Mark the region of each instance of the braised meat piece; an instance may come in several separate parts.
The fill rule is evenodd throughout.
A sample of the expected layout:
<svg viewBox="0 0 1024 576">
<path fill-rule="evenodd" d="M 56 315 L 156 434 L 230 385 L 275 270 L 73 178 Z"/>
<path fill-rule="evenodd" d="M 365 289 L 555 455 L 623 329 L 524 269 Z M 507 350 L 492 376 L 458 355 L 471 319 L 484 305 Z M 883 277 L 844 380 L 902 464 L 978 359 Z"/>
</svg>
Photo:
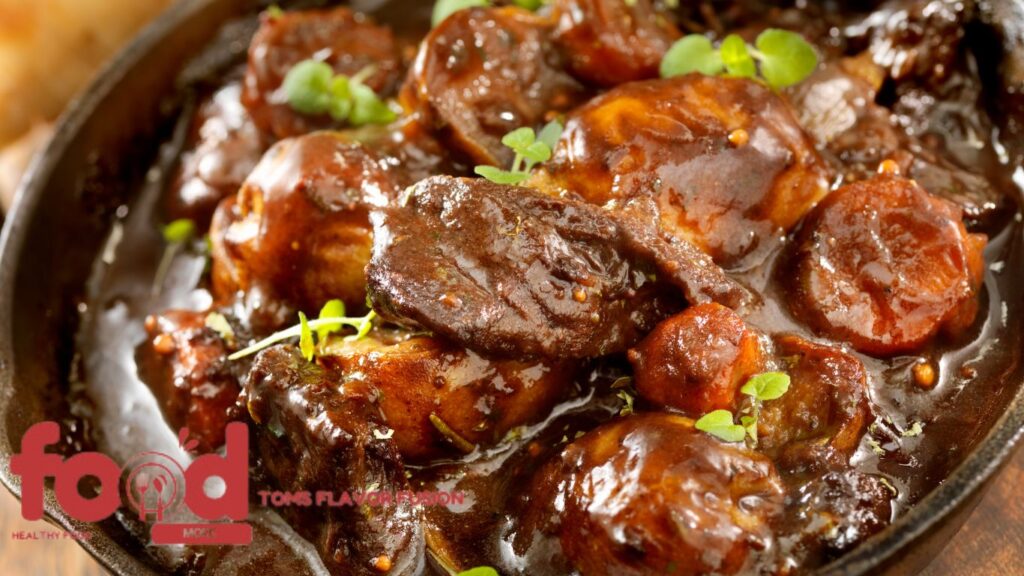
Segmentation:
<svg viewBox="0 0 1024 576">
<path fill-rule="evenodd" d="M 530 546 L 536 532 L 555 535 L 570 566 L 585 576 L 667 574 L 688 575 L 749 573 L 760 553 L 774 547 L 773 525 L 781 517 L 785 496 L 782 483 L 769 459 L 737 445 L 725 444 L 693 428 L 690 419 L 662 413 L 637 415 L 609 422 L 572 442 L 538 472 L 524 501 L 525 511 L 521 516 L 520 541 L 513 542 L 519 549 Z"/>
<path fill-rule="evenodd" d="M 195 222 L 201 228 L 206 228 L 218 203 L 224 198 L 237 192 L 243 182 L 258 162 L 266 147 L 263 136 L 253 123 L 240 101 L 241 84 L 233 81 L 215 92 L 201 103 L 193 120 L 189 139 L 167 196 L 166 211 L 170 220 L 186 218 Z"/>
<path fill-rule="evenodd" d="M 499 142 L 505 134 L 520 127 L 541 125 L 547 119 L 549 113 L 567 111 L 583 97 L 582 87 L 564 71 L 549 40 L 550 26 L 544 19 L 528 11 L 514 7 L 499 8 L 473 8 L 456 12 L 431 31 L 424 40 L 401 95 L 401 101 L 406 108 L 419 114 L 422 122 L 437 129 L 453 149 L 459 151 L 474 163 L 506 167 L 513 159 L 512 153 Z"/>
<path fill-rule="evenodd" d="M 985 219 L 1006 203 L 1001 193 L 981 174 L 970 169 L 970 164 L 958 165 L 949 159 L 948 142 L 936 142 L 930 147 L 925 145 L 925 138 L 913 136 L 899 126 L 900 118 L 891 111 L 875 102 L 886 72 L 871 60 L 870 52 L 823 65 L 806 80 L 786 91 L 804 129 L 812 136 L 841 181 L 847 183 L 868 179 L 875 175 L 883 161 L 892 161 L 901 173 L 917 181 L 929 191 L 959 205 L 970 219 Z M 934 132 L 926 135 L 929 142 L 936 140 Z M 946 119 L 942 125 L 961 123 Z"/>
<path fill-rule="evenodd" d="M 892 484 L 882 477 L 848 469 L 843 469 L 829 472 L 799 483 L 791 489 L 792 496 L 788 502 L 787 521 L 799 539 L 799 548 L 794 551 L 805 565 L 824 565 L 891 524 L 896 493 Z"/>
<path fill-rule="evenodd" d="M 235 407 L 240 391 L 239 383 L 247 367 L 247 363 L 232 363 L 225 358 L 234 351 L 235 341 L 225 341 L 225 336 L 207 325 L 207 312 L 169 311 L 147 317 L 145 324 L 148 338 L 138 347 L 136 358 L 141 379 L 150 387 L 158 401 L 169 424 L 175 429 L 188 426 L 192 436 L 199 440 L 201 451 L 212 451 L 223 445 L 225 425 L 235 419 Z"/>
<path fill-rule="evenodd" d="M 365 266 L 370 257 L 373 236 L 367 211 L 383 205 L 398 193 L 398 185 L 390 165 L 368 149 L 338 133 L 320 132 L 293 139 L 283 140 L 270 149 L 236 196 L 219 207 L 211 231 L 213 250 L 213 290 L 219 300 L 230 300 L 237 291 L 259 291 L 270 301 L 314 312 L 330 299 L 340 298 L 354 311 L 365 306 Z"/>
<path fill-rule="evenodd" d="M 763 403 L 758 422 L 758 449 L 771 456 L 777 464 L 788 469 L 810 469 L 822 466 L 845 466 L 857 448 L 872 416 L 866 371 L 860 360 L 836 348 L 815 344 L 794 336 L 782 336 L 777 339 L 775 352 L 781 364 L 780 369 L 790 375 L 791 382 L 788 392 L 778 399 Z"/>
<path fill-rule="evenodd" d="M 329 366 L 335 367 L 346 377 L 361 380 L 381 391 L 380 406 L 400 452 L 407 459 L 422 460 L 469 451 L 474 446 L 490 447 L 502 440 L 512 428 L 542 420 L 557 403 L 571 393 L 576 363 L 486 359 L 473 352 L 434 338 L 420 336 L 391 344 L 370 337 L 356 342 L 333 341 L 322 353 L 321 361 Z"/>
<path fill-rule="evenodd" d="M 809 139 L 803 132 L 786 103 L 764 86 L 750 80 L 690 75 L 682 77 L 628 84 L 615 88 L 575 110 L 569 117 L 565 131 L 539 184 L 542 188 L 575 192 L 590 202 L 613 211 L 634 213 L 643 220 L 657 222 L 665 233 L 693 242 L 725 266 L 741 266 L 745 256 L 769 250 L 828 190 L 828 172 Z"/>
<path fill-rule="evenodd" d="M 367 270 L 369 290 L 376 310 L 386 318 L 410 325 L 418 325 L 471 349 L 487 354 L 567 359 L 595 357 L 627 349 L 677 306 L 661 284 L 651 280 L 656 268 L 647 246 L 637 247 L 629 227 L 616 223 L 602 210 L 584 203 L 548 197 L 529 189 L 495 184 L 486 180 L 433 177 L 406 191 L 402 203 L 373 213 L 375 248 Z M 681 282 L 694 299 L 736 296 L 741 290 L 705 260 L 679 258 L 656 270 Z"/>
<path fill-rule="evenodd" d="M 660 323 L 647 337 L 627 354 L 634 369 L 635 386 L 640 396 L 655 404 L 675 408 L 694 418 L 698 418 L 717 409 L 732 409 L 741 386 L 751 377 L 763 371 L 765 360 L 758 337 L 734 311 L 720 305 L 711 303 L 692 307 Z"/>
<path fill-rule="evenodd" d="M 554 41 L 564 54 L 571 73 L 582 81 L 600 86 L 609 87 L 628 82 L 658 77 L 660 62 L 679 34 L 666 13 L 658 11 L 651 0 L 637 0 L 631 3 L 618 0 L 556 0 L 553 7 L 558 19 Z"/>
<path fill-rule="evenodd" d="M 261 24 L 250 45 L 242 101 L 261 130 L 279 139 L 304 134 L 314 130 L 337 126 L 336 122 L 326 115 L 314 117 L 301 114 L 290 107 L 280 92 L 285 77 L 293 66 L 304 60 L 315 59 L 328 63 L 337 74 L 352 76 L 372 66 L 373 73 L 363 82 L 380 96 L 392 94 L 400 81 L 402 69 L 400 56 L 391 29 L 376 25 L 364 15 L 343 7 L 328 10 L 289 11 L 278 15 L 264 14 Z"/>
<path fill-rule="evenodd" d="M 361 381 L 344 379 L 337 373 L 307 362 L 295 347 L 277 346 L 259 353 L 248 376 L 243 397 L 256 428 L 256 450 L 266 470 L 280 489 L 293 492 L 330 490 L 334 493 L 381 493 L 391 496 L 372 505 L 291 507 L 283 509 L 298 532 L 313 543 L 331 573 L 379 576 L 381 563 L 390 567 L 389 574 L 408 575 L 421 573 L 425 550 L 418 509 L 411 501 L 394 495 L 410 489 L 395 440 L 386 437 L 387 426 L 378 407 L 379 392 Z"/>
<path fill-rule="evenodd" d="M 796 250 L 794 297 L 789 300 L 793 312 L 821 332 L 852 344 L 859 351 L 882 356 L 914 351 L 942 330 L 954 334 L 971 325 L 979 308 L 977 296 L 982 282 L 984 235 L 966 233 L 959 208 L 932 196 L 913 181 L 891 176 L 881 176 L 849 185 L 831 194 L 810 216 L 802 229 Z"/>
</svg>

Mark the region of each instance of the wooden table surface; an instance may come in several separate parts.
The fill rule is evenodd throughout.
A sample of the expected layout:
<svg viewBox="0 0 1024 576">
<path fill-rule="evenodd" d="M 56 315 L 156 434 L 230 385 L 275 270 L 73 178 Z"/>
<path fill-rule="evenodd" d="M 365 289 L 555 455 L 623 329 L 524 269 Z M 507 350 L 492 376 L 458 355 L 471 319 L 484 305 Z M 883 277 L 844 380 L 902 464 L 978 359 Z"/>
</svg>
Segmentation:
<svg viewBox="0 0 1024 576">
<path fill-rule="evenodd" d="M 1019 450 L 1015 458 L 997 480 L 961 531 L 921 576 L 1006 576 L 1024 573 L 1024 492 L 1020 489 L 1024 484 L 1024 451 Z M 74 542 L 69 540 L 41 541 L 14 540 L 11 536 L 12 531 L 52 530 L 51 526 L 43 522 L 28 522 L 21 518 L 18 501 L 4 491 L 0 498 L 0 575 L 9 576 L 101 576 L 105 571 Z"/>
</svg>

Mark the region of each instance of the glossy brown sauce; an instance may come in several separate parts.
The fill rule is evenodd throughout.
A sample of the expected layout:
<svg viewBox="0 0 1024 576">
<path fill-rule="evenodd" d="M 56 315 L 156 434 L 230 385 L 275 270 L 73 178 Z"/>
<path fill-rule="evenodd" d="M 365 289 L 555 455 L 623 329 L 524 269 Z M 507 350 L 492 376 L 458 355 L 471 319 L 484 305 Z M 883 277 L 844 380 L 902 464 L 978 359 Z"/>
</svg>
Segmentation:
<svg viewBox="0 0 1024 576">
<path fill-rule="evenodd" d="M 1018 199 L 1024 186 L 1024 170 L 1004 148 L 997 128 L 974 134 L 974 145 L 964 144 L 963 134 L 947 124 L 930 123 L 950 146 L 944 153 L 966 166 L 982 167 L 986 178 L 1009 200 L 1009 206 L 972 228 L 989 235 L 981 310 L 973 326 L 954 341 L 939 339 L 916 354 L 880 359 L 853 352 L 869 371 L 870 395 L 878 416 L 851 461 L 855 471 L 884 477 L 896 494 L 891 513 L 895 519 L 941 483 L 987 432 L 1017 388 L 1007 377 L 1018 370 L 1022 352 L 1021 321 L 1024 316 L 1024 233 Z M 174 308 L 206 310 L 212 300 L 204 279 L 205 257 L 183 251 L 175 257 L 155 298 L 152 283 L 164 250 L 155 223 L 162 221 L 162 195 L 181 148 L 188 117 L 184 117 L 176 137 L 169 140 L 132 205 L 123 206 L 89 283 L 78 340 L 83 376 L 74 388 L 77 413 L 94 424 L 96 447 L 122 461 L 141 449 L 177 451 L 176 434 L 164 423 L 157 400 L 136 373 L 136 347 L 146 338 L 143 322 L 147 315 Z M 623 358 L 612 357 L 596 362 L 578 378 L 575 397 L 559 405 L 543 422 L 516 430 L 506 442 L 456 460 L 409 467 L 414 488 L 466 491 L 466 505 L 450 509 L 432 508 L 426 512 L 428 547 L 463 566 L 490 565 L 509 572 L 532 574 L 561 573 L 546 562 L 557 542 L 538 540 L 522 555 L 511 544 L 516 528 L 508 509 L 524 492 L 532 474 L 542 461 L 578 435 L 614 418 L 624 406 L 610 384 L 629 370 Z M 273 569 L 313 573 L 324 568 L 294 568 L 307 561 L 312 567 L 320 563 L 311 547 L 269 510 L 256 514 L 257 540 L 253 547 L 230 552 L 199 550 L 200 563 L 190 551 L 151 548 L 159 563 L 182 571 L 202 564 L 204 572 L 214 573 L 248 565 L 240 573 L 267 573 L 267 564 L 256 568 L 257 560 L 271 558 Z M 786 304 L 787 289 L 778 276 L 784 257 L 785 242 L 771 248 L 761 262 L 733 275 L 763 300 L 745 318 L 748 324 L 769 334 L 789 333 L 824 342 L 793 317 Z M 411 43 L 423 34 L 423 15 L 406 15 L 396 3 L 385 3 L 376 18 L 394 27 L 399 38 Z M 943 109 L 903 110 L 907 125 L 929 124 L 922 115 L 940 112 L 970 125 L 985 127 L 973 102 L 949 101 Z M 828 561 L 832 557 L 807 557 L 783 527 L 778 539 L 781 556 L 791 555 L 800 571 Z M 929 390 L 915 384 L 911 368 L 923 358 L 937 370 L 938 379 Z M 799 499 L 802 479 L 785 477 L 790 498 Z M 920 435 L 907 434 L 919 424 Z M 647 409 L 638 398 L 636 410 Z"/>
</svg>

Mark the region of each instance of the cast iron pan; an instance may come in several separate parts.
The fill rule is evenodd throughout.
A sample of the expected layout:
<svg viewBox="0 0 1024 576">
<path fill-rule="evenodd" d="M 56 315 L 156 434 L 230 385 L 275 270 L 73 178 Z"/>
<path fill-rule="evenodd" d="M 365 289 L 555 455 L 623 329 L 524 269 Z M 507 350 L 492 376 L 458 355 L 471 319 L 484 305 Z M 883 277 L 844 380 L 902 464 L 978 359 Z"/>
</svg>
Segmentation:
<svg viewBox="0 0 1024 576">
<path fill-rule="evenodd" d="M 61 120 L 52 143 L 34 163 L 0 237 L 0 479 L 14 495 L 20 495 L 19 479 L 10 473 L 9 456 L 20 449 L 20 439 L 30 425 L 47 419 L 71 423 L 66 397 L 74 352 L 76 308 L 91 266 L 119 206 L 128 201 L 155 154 L 161 132 L 166 134 L 178 74 L 229 18 L 255 9 L 255 0 L 185 0 L 149 27 L 110 65 Z M 1018 366 L 1007 383 L 1018 392 L 988 435 L 947 480 L 892 525 L 819 573 L 842 575 L 914 573 L 928 563 L 959 528 L 1024 431 L 1024 376 Z M 114 519 L 90 526 L 68 517 L 55 502 L 52 489 L 47 488 L 45 507 L 50 522 L 69 530 L 89 529 L 95 536 L 81 544 L 111 572 L 123 575 L 153 574 L 159 572 L 138 541 Z"/>
</svg>

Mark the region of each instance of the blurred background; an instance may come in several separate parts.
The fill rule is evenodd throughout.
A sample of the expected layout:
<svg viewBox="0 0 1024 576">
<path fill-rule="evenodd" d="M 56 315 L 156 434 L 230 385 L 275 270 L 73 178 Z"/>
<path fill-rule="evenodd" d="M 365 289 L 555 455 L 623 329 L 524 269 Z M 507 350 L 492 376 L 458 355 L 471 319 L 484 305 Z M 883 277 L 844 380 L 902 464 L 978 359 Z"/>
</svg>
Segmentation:
<svg viewBox="0 0 1024 576">
<path fill-rule="evenodd" d="M 86 87 L 100 67 L 144 26 L 168 6 L 173 0 L 0 0 L 0 157 L 0 224 L 9 209 L 18 183 L 34 152 L 44 146 L 51 134 L 54 122 L 70 101 Z M 0 488 L 0 574 L 7 576 L 49 575 L 98 576 L 107 573 L 72 540 L 38 541 L 13 539 L 12 534 L 19 531 L 56 530 L 45 522 L 29 522 L 21 518 L 19 502 Z"/>
<path fill-rule="evenodd" d="M 150 21 L 175 0 L 0 0 L 0 111 L 0 223 L 11 204 L 18 183 L 34 152 L 46 145 L 59 114 L 86 87 L 99 68 Z M 966 575 L 999 576 L 1024 573 L 1024 503 L 1019 488 L 1024 482 L 1024 452 L 1020 453 L 1002 474 L 963 529 L 925 572 L 926 576 Z M 72 540 L 17 540 L 11 534 L 22 531 L 56 530 L 46 523 L 22 520 L 18 501 L 0 488 L 0 575 L 100 575 L 106 572 Z"/>
<path fill-rule="evenodd" d="M 0 92 L 0 209 L 5 213 L 9 209 L 17 183 L 33 152 L 44 144 L 52 130 L 53 122 L 73 97 L 86 86 L 100 66 L 143 26 L 168 6 L 173 0 L 0 0 Z"/>
</svg>

